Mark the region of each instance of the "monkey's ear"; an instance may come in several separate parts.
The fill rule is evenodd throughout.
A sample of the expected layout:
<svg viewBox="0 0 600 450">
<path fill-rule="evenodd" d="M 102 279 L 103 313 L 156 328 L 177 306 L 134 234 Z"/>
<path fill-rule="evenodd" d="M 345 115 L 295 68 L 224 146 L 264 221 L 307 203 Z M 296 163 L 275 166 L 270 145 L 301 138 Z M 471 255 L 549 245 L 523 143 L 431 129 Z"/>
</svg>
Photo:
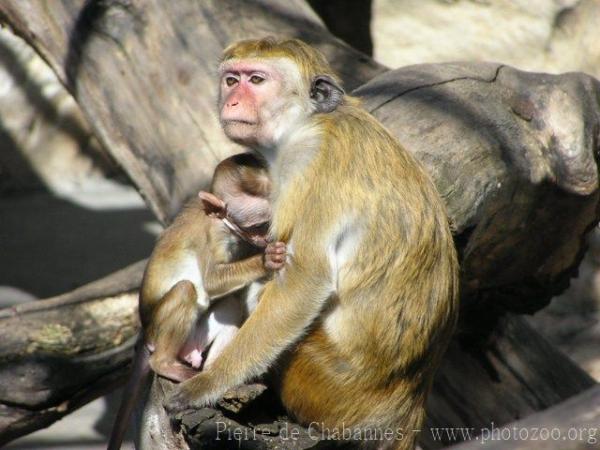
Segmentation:
<svg viewBox="0 0 600 450">
<path fill-rule="evenodd" d="M 220 199 L 213 194 L 205 191 L 200 191 L 197 196 L 201 199 L 205 211 L 208 216 L 222 218 L 227 215 L 227 207 L 225 203 Z"/>
<path fill-rule="evenodd" d="M 345 92 L 333 78 L 327 75 L 317 75 L 312 81 L 311 86 L 310 97 L 317 102 L 317 112 L 328 113 L 334 111 L 343 100 Z"/>
</svg>

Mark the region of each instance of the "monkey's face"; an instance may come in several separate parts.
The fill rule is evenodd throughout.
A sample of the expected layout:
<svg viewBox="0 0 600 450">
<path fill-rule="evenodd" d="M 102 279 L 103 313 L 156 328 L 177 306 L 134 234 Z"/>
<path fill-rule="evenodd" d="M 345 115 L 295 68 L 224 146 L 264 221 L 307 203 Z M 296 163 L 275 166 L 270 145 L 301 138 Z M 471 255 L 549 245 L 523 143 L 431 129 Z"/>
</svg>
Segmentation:
<svg viewBox="0 0 600 450">
<path fill-rule="evenodd" d="M 245 194 L 239 194 L 235 196 L 225 196 L 228 208 L 227 215 L 252 242 L 259 247 L 266 246 L 272 211 L 270 201 L 266 198 Z"/>
<path fill-rule="evenodd" d="M 297 120 L 312 114 L 312 109 L 309 94 L 310 87 L 303 81 L 297 68 L 289 60 L 274 58 L 244 59 L 227 61 L 221 66 L 220 101 L 220 120 L 226 135 L 235 142 L 254 148 L 275 146 Z"/>
</svg>

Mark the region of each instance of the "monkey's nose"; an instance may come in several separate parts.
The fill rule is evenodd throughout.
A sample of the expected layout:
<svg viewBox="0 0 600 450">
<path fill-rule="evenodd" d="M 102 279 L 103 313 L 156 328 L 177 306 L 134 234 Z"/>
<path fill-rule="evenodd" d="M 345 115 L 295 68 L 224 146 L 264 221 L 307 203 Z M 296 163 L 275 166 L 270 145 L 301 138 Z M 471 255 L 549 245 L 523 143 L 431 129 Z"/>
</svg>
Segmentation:
<svg viewBox="0 0 600 450">
<path fill-rule="evenodd" d="M 235 101 L 237 102 L 230 103 L 226 106 L 230 107 L 237 106 L 239 102 Z"/>
</svg>

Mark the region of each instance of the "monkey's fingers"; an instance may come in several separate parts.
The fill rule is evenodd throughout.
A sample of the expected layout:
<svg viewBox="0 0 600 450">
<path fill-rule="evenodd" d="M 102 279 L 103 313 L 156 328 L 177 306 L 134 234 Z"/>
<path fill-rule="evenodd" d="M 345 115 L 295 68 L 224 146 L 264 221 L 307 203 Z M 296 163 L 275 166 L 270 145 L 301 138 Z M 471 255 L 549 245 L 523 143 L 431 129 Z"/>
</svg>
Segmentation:
<svg viewBox="0 0 600 450">
<path fill-rule="evenodd" d="M 199 374 L 177 386 L 165 400 L 163 405 L 168 414 L 173 415 L 188 410 L 204 407 L 211 403 L 209 396 L 211 391 L 217 389 L 211 389 L 210 381 L 205 372 Z"/>
<path fill-rule="evenodd" d="M 287 250 L 286 247 L 286 245 L 282 243 L 278 243 L 278 245 L 273 248 L 274 253 L 281 254 L 285 254 Z"/>
<path fill-rule="evenodd" d="M 285 254 L 286 252 L 286 244 L 282 242 L 277 242 L 273 243 L 269 243 L 264 251 L 269 254 Z"/>
<path fill-rule="evenodd" d="M 265 259 L 270 262 L 277 263 L 284 263 L 286 258 L 286 254 L 281 254 L 271 253 L 273 254 L 268 254 Z"/>
<path fill-rule="evenodd" d="M 282 269 L 285 265 L 285 259 L 284 257 L 280 258 L 268 257 L 269 258 L 265 258 L 265 262 L 264 264 L 266 269 L 269 270 L 274 271 Z"/>
</svg>

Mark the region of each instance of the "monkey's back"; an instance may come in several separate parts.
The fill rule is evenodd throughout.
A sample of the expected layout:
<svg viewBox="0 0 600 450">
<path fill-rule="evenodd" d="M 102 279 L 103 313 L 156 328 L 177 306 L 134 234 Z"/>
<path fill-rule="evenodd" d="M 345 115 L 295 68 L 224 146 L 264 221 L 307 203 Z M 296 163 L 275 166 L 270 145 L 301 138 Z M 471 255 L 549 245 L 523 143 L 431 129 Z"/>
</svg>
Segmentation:
<svg viewBox="0 0 600 450">
<path fill-rule="evenodd" d="M 193 198 L 188 201 L 169 227 L 162 232 L 156 244 L 145 269 L 140 296 L 140 314 L 143 324 L 148 321 L 154 308 L 163 297 L 178 281 L 187 280 L 193 283 L 199 303 L 208 304 L 202 280 L 203 267 L 206 267 L 209 250 L 210 231 L 213 226 L 211 220 L 205 213 L 200 199 Z"/>
<path fill-rule="evenodd" d="M 324 131 L 320 149 L 296 186 L 297 197 L 281 200 L 298 205 L 306 205 L 315 211 L 298 210 L 293 217 L 277 217 L 278 223 L 294 223 L 293 236 L 317 233 L 316 228 L 335 235 L 337 240 L 327 245 L 343 256 L 336 266 L 335 292 L 325 313 L 309 334 L 288 356 L 281 387 L 284 404 L 302 421 L 322 421 L 329 426 L 346 425 L 364 425 L 365 421 L 385 427 L 400 424 L 408 429 L 418 429 L 422 420 L 422 407 L 436 367 L 455 326 L 458 300 L 458 262 L 444 205 L 431 179 L 422 167 L 383 126 L 365 111 L 353 105 L 347 105 L 330 114 L 319 115 L 316 119 Z M 390 417 L 396 417 L 395 423 L 384 423 Z M 317 176 L 324 173 L 330 174 L 326 178 Z"/>
</svg>

